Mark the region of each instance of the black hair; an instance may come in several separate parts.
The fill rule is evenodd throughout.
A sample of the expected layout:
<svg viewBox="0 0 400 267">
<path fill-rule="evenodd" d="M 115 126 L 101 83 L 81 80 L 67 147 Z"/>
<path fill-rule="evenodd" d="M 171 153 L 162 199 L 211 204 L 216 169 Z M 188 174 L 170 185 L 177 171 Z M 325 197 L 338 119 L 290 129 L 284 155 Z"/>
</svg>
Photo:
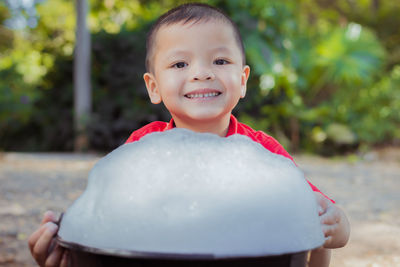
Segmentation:
<svg viewBox="0 0 400 267">
<path fill-rule="evenodd" d="M 223 11 L 215 7 L 206 4 L 200 3 L 188 3 L 176 7 L 170 10 L 158 18 L 151 28 L 147 35 L 146 42 L 146 57 L 145 64 L 147 73 L 152 71 L 151 61 L 151 57 L 153 53 L 155 38 L 157 31 L 164 25 L 169 25 L 181 22 L 184 24 L 191 22 L 195 23 L 203 21 L 207 21 L 211 19 L 215 19 L 223 21 L 227 23 L 232 26 L 236 41 L 241 51 L 243 64 L 244 65 L 246 64 L 245 53 L 244 47 L 241 35 L 237 26 Z"/>
</svg>

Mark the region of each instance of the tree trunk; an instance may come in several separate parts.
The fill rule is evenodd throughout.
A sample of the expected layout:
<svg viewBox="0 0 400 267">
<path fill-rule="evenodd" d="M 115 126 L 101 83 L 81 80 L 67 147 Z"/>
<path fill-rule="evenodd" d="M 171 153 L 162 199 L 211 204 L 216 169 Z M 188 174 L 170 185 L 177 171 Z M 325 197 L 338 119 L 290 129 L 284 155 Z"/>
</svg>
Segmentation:
<svg viewBox="0 0 400 267">
<path fill-rule="evenodd" d="M 86 23 L 86 16 L 88 12 L 88 5 L 87 0 L 76 0 L 76 42 L 74 54 L 74 125 L 75 129 L 74 151 L 83 151 L 88 149 L 89 142 L 88 135 L 88 125 L 90 120 L 91 106 L 92 102 L 91 97 L 90 70 L 90 35 Z"/>
<path fill-rule="evenodd" d="M 376 16 L 378 13 L 378 11 L 380 7 L 380 0 L 375 0 L 371 1 L 371 9 L 373 13 L 372 14 Z"/>
</svg>

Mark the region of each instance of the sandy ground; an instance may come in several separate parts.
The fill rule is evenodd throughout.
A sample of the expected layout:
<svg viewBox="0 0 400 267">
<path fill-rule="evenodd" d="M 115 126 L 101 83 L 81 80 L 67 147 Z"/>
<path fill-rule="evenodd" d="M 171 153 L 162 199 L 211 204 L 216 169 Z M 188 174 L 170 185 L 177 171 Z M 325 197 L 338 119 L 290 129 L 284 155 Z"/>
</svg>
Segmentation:
<svg viewBox="0 0 400 267">
<path fill-rule="evenodd" d="M 400 186 L 400 151 L 390 150 L 382 153 L 372 153 L 368 155 L 366 160 L 350 163 L 349 160 L 325 160 L 320 158 L 304 157 L 297 157 L 297 164 L 305 171 L 306 177 L 321 189 L 325 193 L 333 198 L 347 213 L 351 226 L 351 233 L 350 240 L 346 247 L 334 250 L 331 266 L 338 267 L 361 267 L 400 266 L 400 196 L 399 192 Z"/>
<path fill-rule="evenodd" d="M 392 149 L 385 150 L 372 152 L 361 158 L 354 158 L 326 159 L 318 157 L 299 155 L 295 157 L 298 164 L 310 181 L 335 200 L 347 213 L 352 226 L 351 239 L 345 248 L 334 250 L 331 267 L 343 267 L 350 266 L 359 267 L 400 266 L 400 195 L 398 191 L 400 187 L 400 150 Z M 26 240 L 38 225 L 44 212 L 49 209 L 59 212 L 64 211 L 82 192 L 86 185 L 87 174 L 99 157 L 95 155 L 22 153 L 2 153 L 0 157 L 0 266 L 36 266 L 30 255 Z"/>
</svg>

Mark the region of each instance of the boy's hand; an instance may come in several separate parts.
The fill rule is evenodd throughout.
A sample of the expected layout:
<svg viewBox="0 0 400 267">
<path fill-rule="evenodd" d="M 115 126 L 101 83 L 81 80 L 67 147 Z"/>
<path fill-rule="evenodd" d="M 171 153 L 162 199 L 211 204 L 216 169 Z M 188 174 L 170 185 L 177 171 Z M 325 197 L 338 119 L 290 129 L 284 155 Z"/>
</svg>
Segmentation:
<svg viewBox="0 0 400 267">
<path fill-rule="evenodd" d="M 347 242 L 349 237 L 350 231 L 350 227 L 346 216 L 343 211 L 320 193 L 315 191 L 317 201 L 319 206 L 319 214 L 323 232 L 326 239 L 323 248 L 334 248 L 343 247 Z"/>
<path fill-rule="evenodd" d="M 54 213 L 48 210 L 44 215 L 43 219 L 39 228 L 29 237 L 28 244 L 32 255 L 34 259 L 35 259 L 39 266 L 45 267 L 54 266 L 59 266 L 66 267 L 68 258 L 67 251 L 63 248 L 59 246 L 56 242 L 54 237 L 58 231 L 58 227 L 56 223 L 57 219 Z"/>
</svg>

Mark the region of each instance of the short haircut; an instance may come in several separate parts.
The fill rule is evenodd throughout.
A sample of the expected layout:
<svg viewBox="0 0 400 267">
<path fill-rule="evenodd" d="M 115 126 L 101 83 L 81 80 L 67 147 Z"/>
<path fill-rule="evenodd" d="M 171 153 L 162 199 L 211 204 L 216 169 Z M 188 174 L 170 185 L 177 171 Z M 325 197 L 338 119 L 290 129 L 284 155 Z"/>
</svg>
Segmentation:
<svg viewBox="0 0 400 267">
<path fill-rule="evenodd" d="M 157 32 L 162 26 L 167 25 L 175 24 L 181 22 L 184 24 L 191 22 L 195 23 L 200 22 L 207 21 L 211 19 L 219 20 L 229 24 L 232 27 L 237 44 L 240 49 L 242 56 L 242 62 L 244 66 L 246 64 L 245 53 L 244 47 L 241 35 L 237 26 L 223 11 L 215 7 L 206 4 L 198 3 L 188 3 L 176 7 L 170 10 L 158 18 L 158 19 L 153 25 L 147 35 L 146 44 L 146 57 L 145 64 L 147 73 L 152 71 L 152 64 L 151 60 L 154 53 L 154 45 L 156 37 Z"/>
</svg>

